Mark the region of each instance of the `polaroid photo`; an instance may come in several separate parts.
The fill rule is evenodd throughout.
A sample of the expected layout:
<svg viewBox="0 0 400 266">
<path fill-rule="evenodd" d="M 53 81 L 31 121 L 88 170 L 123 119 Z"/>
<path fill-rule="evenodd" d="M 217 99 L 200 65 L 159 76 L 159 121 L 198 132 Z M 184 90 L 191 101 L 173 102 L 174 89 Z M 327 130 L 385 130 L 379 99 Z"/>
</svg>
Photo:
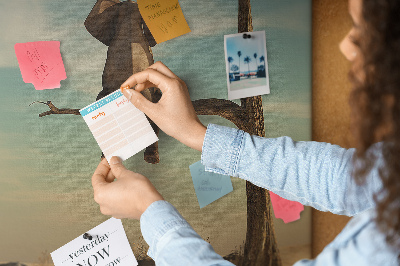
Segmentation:
<svg viewBox="0 0 400 266">
<path fill-rule="evenodd" d="M 228 95 L 229 100 L 256 96 L 270 93 L 268 69 L 265 31 L 257 31 L 255 32 L 249 32 L 227 35 L 224 36 L 224 41 L 226 68 L 227 77 Z"/>
</svg>

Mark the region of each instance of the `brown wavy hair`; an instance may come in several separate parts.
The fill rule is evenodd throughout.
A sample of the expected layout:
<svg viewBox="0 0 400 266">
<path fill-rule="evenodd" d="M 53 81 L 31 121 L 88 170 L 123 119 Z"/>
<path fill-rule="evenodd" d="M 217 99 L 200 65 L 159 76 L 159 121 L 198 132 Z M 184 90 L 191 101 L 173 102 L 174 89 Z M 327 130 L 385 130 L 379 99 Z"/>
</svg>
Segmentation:
<svg viewBox="0 0 400 266">
<path fill-rule="evenodd" d="M 382 190 L 375 195 L 374 199 L 376 203 L 377 214 L 376 221 L 380 230 L 386 237 L 386 242 L 396 250 L 400 250 L 400 18 L 400 0 L 362 0 L 362 23 L 359 36 L 355 43 L 359 48 L 362 55 L 362 63 L 358 67 L 364 74 L 362 79 L 356 77 L 357 66 L 351 71 L 350 75 L 354 89 L 351 95 L 350 102 L 353 111 L 355 136 L 358 142 L 355 160 L 363 162 L 354 170 L 354 176 L 360 185 L 365 180 L 367 175 L 373 167 L 376 159 L 367 152 L 371 145 L 379 141 L 383 142 L 382 156 L 385 163 L 379 172 L 383 185 Z"/>
</svg>

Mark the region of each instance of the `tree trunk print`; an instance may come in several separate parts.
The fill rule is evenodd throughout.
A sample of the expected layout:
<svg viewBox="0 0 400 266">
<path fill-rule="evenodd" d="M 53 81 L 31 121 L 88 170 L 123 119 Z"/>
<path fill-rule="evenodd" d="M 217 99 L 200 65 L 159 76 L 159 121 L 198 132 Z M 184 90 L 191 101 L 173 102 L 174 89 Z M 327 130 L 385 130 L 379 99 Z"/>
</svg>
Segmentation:
<svg viewBox="0 0 400 266">
<path fill-rule="evenodd" d="M 281 261 L 276 241 L 272 218 L 272 208 L 268 191 L 255 185 L 246 181 L 247 209 L 247 230 L 243 257 L 238 265 L 245 266 L 250 265 L 281 266 Z M 264 120 L 263 113 L 262 100 L 261 96 L 241 98 L 241 106 L 231 101 L 222 99 L 203 99 L 192 101 L 194 107 L 198 115 L 217 115 L 234 123 L 238 128 L 247 132 L 252 135 L 265 136 Z M 238 21 L 238 32 L 249 32 L 253 31 L 250 0 L 239 0 Z M 69 114 L 80 115 L 79 109 L 59 109 L 49 102 L 38 102 L 46 105 L 51 109 L 38 115 L 41 117 L 53 114 Z M 146 161 L 153 161 L 154 154 L 150 154 Z M 228 254 L 227 259 L 232 257 Z M 240 66 L 240 56 L 238 53 L 239 59 Z"/>
</svg>

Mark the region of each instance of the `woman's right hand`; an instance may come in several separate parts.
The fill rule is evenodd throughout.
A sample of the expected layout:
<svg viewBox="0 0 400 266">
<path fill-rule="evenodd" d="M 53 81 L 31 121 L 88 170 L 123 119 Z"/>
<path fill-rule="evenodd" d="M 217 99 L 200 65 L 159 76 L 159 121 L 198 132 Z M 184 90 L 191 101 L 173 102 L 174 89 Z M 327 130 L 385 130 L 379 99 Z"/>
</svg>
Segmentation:
<svg viewBox="0 0 400 266">
<path fill-rule="evenodd" d="M 144 71 L 137 73 L 128 78 L 121 86 L 121 90 L 125 96 L 129 99 L 134 106 L 146 114 L 162 131 L 186 145 L 201 152 L 206 131 L 206 127 L 199 120 L 193 106 L 185 83 L 179 78 L 166 66 L 162 62 L 157 62 Z M 146 99 L 140 92 L 149 87 L 157 87 L 162 91 L 162 96 L 158 103 L 153 103 Z"/>
</svg>

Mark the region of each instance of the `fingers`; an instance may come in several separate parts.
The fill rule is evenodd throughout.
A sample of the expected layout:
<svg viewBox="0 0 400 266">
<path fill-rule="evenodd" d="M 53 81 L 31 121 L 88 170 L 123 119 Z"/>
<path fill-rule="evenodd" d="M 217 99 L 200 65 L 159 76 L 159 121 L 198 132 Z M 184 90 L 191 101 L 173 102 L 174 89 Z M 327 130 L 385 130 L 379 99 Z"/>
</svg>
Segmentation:
<svg viewBox="0 0 400 266">
<path fill-rule="evenodd" d="M 159 88 L 162 92 L 170 86 L 171 82 L 171 78 L 156 70 L 151 68 L 147 68 L 147 69 L 141 72 L 134 74 L 127 79 L 121 86 L 123 88 L 127 86 L 132 87 L 133 87 L 138 84 L 149 82 L 153 84 L 154 84 L 154 86 Z"/>
<path fill-rule="evenodd" d="M 167 66 L 162 63 L 162 62 L 159 61 L 148 67 L 149 70 L 149 68 L 157 71 L 172 79 L 176 79 L 180 80 Z M 136 84 L 135 89 L 137 91 L 142 91 L 148 88 L 154 87 L 158 87 L 156 85 L 149 81 L 145 81 L 147 82 Z M 122 84 L 125 85 L 125 84 L 126 83 Z M 125 86 L 120 86 L 123 87 Z"/>
<path fill-rule="evenodd" d="M 154 69 L 168 77 L 177 79 L 178 77 L 165 65 L 162 62 L 158 61 L 157 62 L 150 66 L 148 67 Z"/>
<path fill-rule="evenodd" d="M 148 117 L 153 118 L 153 113 L 157 110 L 158 106 L 147 99 L 139 92 L 132 89 L 124 89 L 122 91 L 125 97 L 128 98 L 131 103 L 137 108 L 141 111 L 145 113 Z"/>
<path fill-rule="evenodd" d="M 93 188 L 95 188 L 101 185 L 107 184 L 106 179 L 107 176 L 110 171 L 110 168 L 106 159 L 104 158 L 99 164 L 94 173 L 92 177 L 92 184 Z"/>
<path fill-rule="evenodd" d="M 155 85 L 148 81 L 147 82 L 138 84 L 135 86 L 135 90 L 140 91 L 142 91 L 148 88 L 155 87 Z"/>
<path fill-rule="evenodd" d="M 115 177 L 112 171 L 109 171 L 105 180 L 106 182 L 110 183 L 114 181 Z"/>
<path fill-rule="evenodd" d="M 122 161 L 119 157 L 115 156 L 113 156 L 110 160 L 110 164 L 111 170 L 114 175 L 117 179 L 122 177 L 124 173 L 124 172 L 128 171 L 122 163 Z"/>
</svg>

